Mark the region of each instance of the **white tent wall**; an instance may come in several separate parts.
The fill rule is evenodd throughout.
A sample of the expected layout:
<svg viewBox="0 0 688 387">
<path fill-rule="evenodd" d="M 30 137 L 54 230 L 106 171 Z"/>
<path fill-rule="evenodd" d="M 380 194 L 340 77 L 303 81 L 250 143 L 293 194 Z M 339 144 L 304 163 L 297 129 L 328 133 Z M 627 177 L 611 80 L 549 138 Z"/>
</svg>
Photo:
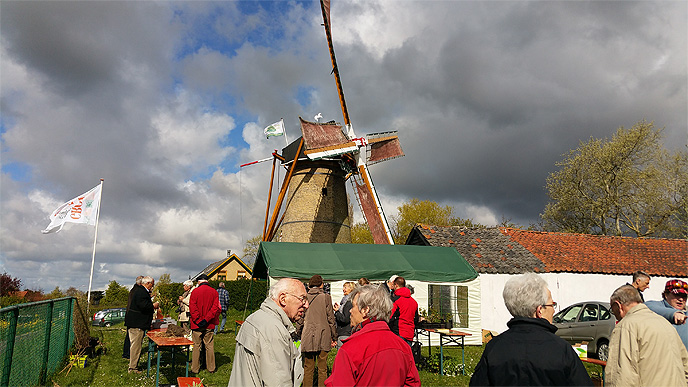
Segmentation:
<svg viewBox="0 0 688 387">
<path fill-rule="evenodd" d="M 472 335 L 465 338 L 465 345 L 482 345 L 481 310 L 480 305 L 481 297 L 480 280 L 477 278 L 471 281 L 461 283 L 427 282 L 409 280 L 406 283 L 414 288 L 414 293 L 412 296 L 417 302 L 420 308 L 428 310 L 429 299 L 428 294 L 430 285 L 464 286 L 468 287 L 468 313 L 469 319 L 468 328 L 455 328 L 461 331 Z M 343 284 L 349 281 L 357 283 L 357 279 L 355 280 L 325 281 L 330 284 L 331 294 L 333 303 L 339 303 L 343 295 Z M 439 346 L 439 335 L 435 334 L 431 334 L 430 340 L 432 345 Z M 427 338 L 422 338 L 422 343 L 424 346 L 428 345 Z M 381 281 L 373 281 L 374 284 L 379 284 Z"/>
<path fill-rule="evenodd" d="M 557 302 L 556 313 L 574 303 L 586 301 L 601 301 L 608 302 L 612 292 L 620 286 L 631 282 L 631 276 L 625 275 L 585 274 L 575 273 L 542 273 L 542 277 L 547 282 L 554 301 Z M 479 278 L 482 291 L 481 300 L 482 328 L 500 333 L 507 329 L 507 323 L 512 317 L 504 305 L 502 294 L 505 282 L 515 275 L 501 274 L 480 274 Z M 645 300 L 661 300 L 665 282 L 676 277 L 651 277 L 650 288 L 643 293 Z"/>
</svg>

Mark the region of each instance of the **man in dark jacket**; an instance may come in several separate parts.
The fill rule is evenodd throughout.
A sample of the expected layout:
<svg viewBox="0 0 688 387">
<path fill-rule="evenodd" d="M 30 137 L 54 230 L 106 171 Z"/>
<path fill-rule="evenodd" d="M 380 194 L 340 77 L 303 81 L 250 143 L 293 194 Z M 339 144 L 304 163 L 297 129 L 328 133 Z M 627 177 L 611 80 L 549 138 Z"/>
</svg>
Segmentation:
<svg viewBox="0 0 688 387">
<path fill-rule="evenodd" d="M 323 277 L 316 274 L 309 280 L 308 303 L 308 308 L 305 313 L 303 319 L 299 320 L 296 325 L 297 332 L 301 339 L 301 344 L 300 348 L 304 359 L 304 386 L 312 386 L 315 375 L 316 362 L 318 371 L 318 386 L 324 386 L 324 382 L 327 377 L 327 359 L 329 351 L 336 345 L 337 336 L 336 325 L 331 296 L 323 291 L 324 285 Z"/>
<path fill-rule="evenodd" d="M 401 337 L 411 346 L 415 336 L 415 325 L 419 318 L 418 311 L 418 304 L 411 296 L 410 290 L 406 286 L 405 278 L 398 276 L 394 281 L 395 292 L 396 300 L 394 301 L 389 322 L 390 330 Z"/>
<path fill-rule="evenodd" d="M 218 316 L 220 315 L 221 311 L 218 292 L 209 285 L 207 275 L 201 274 L 198 278 L 198 285 L 191 293 L 189 306 L 190 312 L 190 327 L 192 331 L 193 348 L 192 357 L 192 372 L 197 374 L 200 370 L 200 357 L 203 344 L 205 348 L 206 362 L 206 367 L 209 372 L 214 373 L 216 369 L 214 351 L 214 328 L 219 322 Z"/>
<path fill-rule="evenodd" d="M 141 284 L 135 284 L 130 292 L 130 299 L 129 306 L 125 315 L 125 322 L 130 342 L 129 365 L 128 372 L 140 373 L 137 367 L 141 351 L 142 341 L 146 330 L 150 329 L 154 311 L 160 305 L 156 302 L 152 303 L 150 292 L 154 285 L 154 280 L 151 276 L 146 276 L 141 279 Z"/>
<path fill-rule="evenodd" d="M 555 335 L 557 328 L 551 324 L 556 304 L 553 299 L 545 281 L 533 272 L 507 280 L 503 292 L 503 297 L 507 308 L 514 318 L 507 323 L 509 329 L 491 340 L 487 345 L 470 381 L 470 386 L 521 386 L 525 385 L 570 386 L 592 386 L 592 382 L 580 360 L 570 344 Z"/>
</svg>

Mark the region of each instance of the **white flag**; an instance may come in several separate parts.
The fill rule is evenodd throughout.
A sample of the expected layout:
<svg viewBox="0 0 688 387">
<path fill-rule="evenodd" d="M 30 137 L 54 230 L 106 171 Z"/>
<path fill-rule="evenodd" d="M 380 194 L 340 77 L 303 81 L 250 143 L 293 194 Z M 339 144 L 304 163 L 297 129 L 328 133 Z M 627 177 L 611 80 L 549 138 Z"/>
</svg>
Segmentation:
<svg viewBox="0 0 688 387">
<path fill-rule="evenodd" d="M 283 119 L 279 121 L 270 125 L 264 129 L 264 132 L 266 136 L 266 138 L 268 138 L 272 136 L 281 136 L 285 134 L 284 125 Z"/>
<path fill-rule="evenodd" d="M 95 225 L 101 197 L 101 189 L 102 185 L 98 185 L 89 191 L 63 204 L 54 211 L 50 216 L 51 222 L 46 229 L 41 231 L 45 234 L 53 232 L 59 232 L 67 222 L 76 223 L 83 223 L 91 225 Z"/>
</svg>

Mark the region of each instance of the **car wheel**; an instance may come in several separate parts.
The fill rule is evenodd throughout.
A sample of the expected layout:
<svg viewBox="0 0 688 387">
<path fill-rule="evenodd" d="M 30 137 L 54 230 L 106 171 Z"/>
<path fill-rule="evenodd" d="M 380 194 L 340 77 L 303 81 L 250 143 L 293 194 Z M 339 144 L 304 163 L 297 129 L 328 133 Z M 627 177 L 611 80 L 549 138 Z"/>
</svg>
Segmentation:
<svg viewBox="0 0 688 387">
<path fill-rule="evenodd" d="M 606 361 L 608 360 L 609 352 L 609 345 L 607 341 L 601 341 L 598 343 L 597 352 L 597 356 L 599 360 Z"/>
<path fill-rule="evenodd" d="M 105 325 L 105 327 L 110 327 L 111 325 L 111 323 L 110 322 L 106 322 Z"/>
</svg>

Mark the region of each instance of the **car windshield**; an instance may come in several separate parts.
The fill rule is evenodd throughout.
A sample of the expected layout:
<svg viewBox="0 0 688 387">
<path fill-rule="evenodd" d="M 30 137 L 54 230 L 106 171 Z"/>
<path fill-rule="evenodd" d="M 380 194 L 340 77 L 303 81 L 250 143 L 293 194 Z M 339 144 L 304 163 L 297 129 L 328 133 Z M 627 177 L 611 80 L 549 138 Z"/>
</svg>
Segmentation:
<svg viewBox="0 0 688 387">
<path fill-rule="evenodd" d="M 554 316 L 553 321 L 558 323 L 562 323 L 573 322 L 575 321 L 583 305 L 574 305 L 563 311 Z"/>
</svg>

